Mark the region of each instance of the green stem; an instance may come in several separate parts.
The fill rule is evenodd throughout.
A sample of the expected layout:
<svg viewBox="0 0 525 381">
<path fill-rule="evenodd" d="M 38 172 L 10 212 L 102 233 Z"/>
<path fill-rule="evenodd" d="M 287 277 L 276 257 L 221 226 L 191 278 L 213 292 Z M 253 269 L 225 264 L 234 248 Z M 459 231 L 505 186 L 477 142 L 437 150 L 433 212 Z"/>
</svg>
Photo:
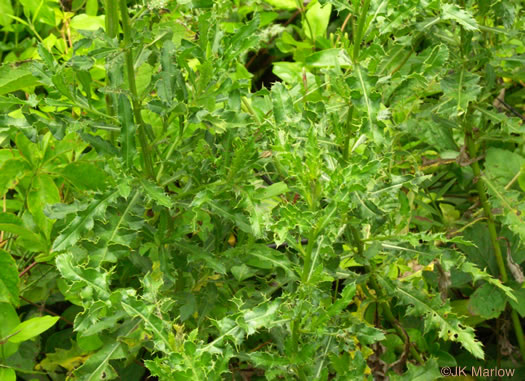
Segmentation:
<svg viewBox="0 0 525 381">
<path fill-rule="evenodd" d="M 353 44 L 354 42 L 353 56 L 353 60 L 356 64 L 359 60 L 360 47 L 361 45 L 364 33 L 364 28 L 366 21 L 370 4 L 370 0 L 365 0 L 358 12 L 357 8 L 354 13 L 359 15 L 358 24 L 356 29 L 354 29 Z"/>
<path fill-rule="evenodd" d="M 147 176 L 151 178 L 155 178 L 152 160 L 151 147 L 148 142 L 145 131 L 146 127 L 141 115 L 141 105 L 138 99 L 138 94 L 136 86 L 133 59 L 133 54 L 131 44 L 131 25 L 127 5 L 125 0 L 119 0 L 121 18 L 123 34 L 123 40 L 125 47 L 125 58 L 127 70 L 128 82 L 132 97 L 133 110 L 138 129 L 138 136 L 143 155 L 144 167 Z"/>
<path fill-rule="evenodd" d="M 485 187 L 485 182 L 480 169 L 479 163 L 475 160 L 471 165 L 476 182 L 476 186 L 479 198 L 482 205 L 487 222 L 490 237 L 496 259 L 502 282 L 505 283 L 508 281 L 508 277 L 501 250 L 498 240 L 498 234 L 496 228 L 494 217 L 491 210 L 491 206 L 488 200 Z M 514 329 L 522 358 L 525 362 L 525 340 L 519 317 L 514 309 L 512 309 L 511 313 Z M 471 125 L 467 125 L 465 135 L 465 143 L 469 151 L 470 157 L 474 159 L 477 157 L 477 146 L 474 141 Z"/>
<path fill-rule="evenodd" d="M 112 39 L 116 38 L 118 34 L 118 26 L 119 20 L 117 4 L 115 0 L 105 0 L 106 16 L 105 20 L 106 30 L 106 34 Z M 106 108 L 109 115 L 114 116 L 116 115 L 113 96 L 110 93 L 105 95 Z M 106 62 L 106 71 L 105 80 L 106 86 L 110 86 L 110 79 L 108 70 L 109 66 L 109 58 Z"/>
<path fill-rule="evenodd" d="M 351 130 L 353 118 L 353 114 L 354 108 L 353 104 L 351 104 L 348 111 L 346 125 L 346 132 L 344 145 L 343 152 L 343 158 L 346 163 L 348 161 L 349 153 L 349 144 L 351 137 Z"/>
</svg>

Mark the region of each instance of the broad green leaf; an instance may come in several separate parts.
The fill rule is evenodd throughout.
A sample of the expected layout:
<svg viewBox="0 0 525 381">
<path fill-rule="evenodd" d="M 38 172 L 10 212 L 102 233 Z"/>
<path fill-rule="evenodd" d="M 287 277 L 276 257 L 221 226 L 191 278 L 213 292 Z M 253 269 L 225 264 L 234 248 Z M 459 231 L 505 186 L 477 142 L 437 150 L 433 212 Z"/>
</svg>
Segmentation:
<svg viewBox="0 0 525 381">
<path fill-rule="evenodd" d="M 0 353 L 7 358 L 16 352 L 19 345 L 18 343 L 14 343 L 8 342 L 7 339 L 13 329 L 20 324 L 20 321 L 17 313 L 14 307 L 9 303 L 0 302 L 0 322 L 3 322 L 0 325 L 0 340 L 6 341 L 4 344 L 0 344 Z"/>
<path fill-rule="evenodd" d="M 19 0 L 24 8 L 24 14 L 31 17 L 32 22 L 38 21 L 47 24 L 51 26 L 57 26 L 56 23 L 55 10 L 58 6 L 56 0 L 42 0 L 38 1 L 28 0 Z"/>
<path fill-rule="evenodd" d="M 306 20 L 302 26 L 306 36 L 311 39 L 315 40 L 320 37 L 325 37 L 327 28 L 331 13 L 332 8 L 331 3 L 323 6 L 316 0 L 309 8 L 306 12 Z"/>
<path fill-rule="evenodd" d="M 14 234 L 18 236 L 22 241 L 22 245 L 27 249 L 31 251 L 46 251 L 47 247 L 46 241 L 39 235 L 31 231 L 31 230 L 24 226 L 23 220 L 13 214 L 7 213 L 0 213 L 0 231 L 9 232 Z"/>
<path fill-rule="evenodd" d="M 325 49 L 321 51 L 314 53 L 306 57 L 305 62 L 309 66 L 325 68 L 332 67 L 350 67 L 352 63 L 345 49 L 334 48 L 332 49 Z"/>
<path fill-rule="evenodd" d="M 0 167 L 0 195 L 3 195 L 8 190 L 14 187 L 17 183 L 19 179 L 23 177 L 26 172 L 29 168 L 26 162 L 22 160 L 17 158 L 13 158 L 5 161 Z"/>
<path fill-rule="evenodd" d="M 59 320 L 59 316 L 51 316 L 47 315 L 47 316 L 38 317 L 27 320 L 21 323 L 15 327 L 11 330 L 10 335 L 14 335 L 9 338 L 9 342 L 14 343 L 19 343 L 33 338 L 39 335 L 50 328 Z"/>
<path fill-rule="evenodd" d="M 343 0 L 319 0 L 319 3 L 324 6 L 324 5 L 328 3 L 333 5 L 337 11 L 348 10 L 353 10 L 351 1 Z"/>
<path fill-rule="evenodd" d="M 6 27 L 12 23 L 13 19 L 7 16 L 8 15 L 13 15 L 13 8 L 11 2 L 11 0 L 0 0 L 0 26 Z"/>
<path fill-rule="evenodd" d="M 7 251 L 0 249 L 0 302 L 6 302 L 18 306 L 19 304 L 19 280 L 17 266 L 15 261 Z"/>
<path fill-rule="evenodd" d="M 510 300 L 508 300 L 514 310 L 515 310 L 522 316 L 520 317 L 525 317 L 525 288 L 519 288 L 514 290 L 514 295 L 515 293 L 516 300 L 508 299 Z"/>
<path fill-rule="evenodd" d="M 506 297 L 502 291 L 494 285 L 487 283 L 480 287 L 470 296 L 469 309 L 473 314 L 489 319 L 498 317 L 505 308 L 506 304 Z"/>
<path fill-rule="evenodd" d="M 37 84 L 37 79 L 34 77 L 29 69 L 28 70 L 26 65 L 15 67 L 8 64 L 0 66 L 0 95 L 2 95 L 19 90 L 29 89 Z"/>
<path fill-rule="evenodd" d="M 78 30 L 82 30 L 95 31 L 99 29 L 105 29 L 105 15 L 98 16 L 94 16 L 82 13 L 74 16 L 71 20 L 70 23 L 71 28 Z"/>
<path fill-rule="evenodd" d="M 255 275 L 257 271 L 244 264 L 239 265 L 241 266 L 232 266 L 231 271 L 237 281 L 242 282 L 242 281 L 251 277 Z"/>
<path fill-rule="evenodd" d="M 255 197 L 254 198 L 258 200 L 263 200 L 267 199 L 284 194 L 288 191 L 288 187 L 286 183 L 282 182 L 278 182 L 273 184 L 258 191 Z"/>
<path fill-rule="evenodd" d="M 409 363 L 407 364 L 408 370 L 402 375 L 393 374 L 390 378 L 393 381 L 420 381 L 435 380 L 443 378 L 442 377 L 438 363 L 435 358 L 431 358 L 421 366 L 416 365 Z"/>
<path fill-rule="evenodd" d="M 96 16 L 97 14 L 99 5 L 98 4 L 98 0 L 87 0 L 85 8 L 86 10 L 86 14 L 90 16 Z"/>
<path fill-rule="evenodd" d="M 73 185 L 82 190 L 103 190 L 106 186 L 106 174 L 97 164 L 84 161 L 76 161 L 68 164 L 62 171 L 62 175 L 72 183 Z"/>
<path fill-rule="evenodd" d="M 286 272 L 288 276 L 294 278 L 295 276 L 294 272 L 292 269 L 292 264 L 288 258 L 283 254 L 276 250 L 271 249 L 264 245 L 254 245 L 246 249 L 246 253 L 249 257 L 246 263 L 251 266 L 258 268 L 265 269 L 271 269 L 276 267 L 280 267 Z"/>
<path fill-rule="evenodd" d="M 273 73 L 284 81 L 292 84 L 300 81 L 302 74 L 302 65 L 298 63 L 294 62 L 273 62 Z"/>
<path fill-rule="evenodd" d="M 266 0 L 264 1 L 271 5 L 275 8 L 280 9 L 292 10 L 297 8 L 297 4 L 296 0 Z"/>
<path fill-rule="evenodd" d="M 4 381 L 16 381 L 16 374 L 15 370 L 8 368 L 0 367 L 0 379 Z"/>
<path fill-rule="evenodd" d="M 288 122 L 292 120 L 290 113 L 294 113 L 294 109 L 292 100 L 289 93 L 281 83 L 277 83 L 272 86 L 271 94 L 273 106 L 273 113 L 275 120 L 278 125 Z"/>
<path fill-rule="evenodd" d="M 519 154 L 505 149 L 491 147 L 486 151 L 485 166 L 485 174 L 497 185 L 501 186 L 501 190 L 518 174 L 521 169 L 521 167 L 525 165 L 525 158 Z"/>
<path fill-rule="evenodd" d="M 36 223 L 47 238 L 49 239 L 53 222 L 45 215 L 44 210 L 47 205 L 55 204 L 60 202 L 60 195 L 59 190 L 51 176 L 46 174 L 40 174 L 33 179 L 31 189 L 28 194 L 28 208 L 32 215 Z"/>
<path fill-rule="evenodd" d="M 449 19 L 453 20 L 457 22 L 465 28 L 465 30 L 477 31 L 479 28 L 477 23 L 470 12 L 460 8 L 459 6 L 455 4 L 446 3 L 442 5 L 442 15 L 443 19 Z"/>
</svg>

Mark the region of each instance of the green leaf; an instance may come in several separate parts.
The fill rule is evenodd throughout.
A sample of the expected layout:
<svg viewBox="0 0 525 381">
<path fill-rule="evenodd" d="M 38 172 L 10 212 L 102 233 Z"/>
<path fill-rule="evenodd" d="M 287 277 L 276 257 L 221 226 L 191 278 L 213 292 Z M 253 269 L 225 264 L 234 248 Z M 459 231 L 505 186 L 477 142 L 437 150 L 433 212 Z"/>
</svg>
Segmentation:
<svg viewBox="0 0 525 381">
<path fill-rule="evenodd" d="M 11 0 L 0 0 L 0 26 L 6 27 L 7 26 L 11 24 L 13 20 L 9 17 L 6 15 L 12 15 L 14 14 L 13 9 L 11 4 Z"/>
<path fill-rule="evenodd" d="M 275 120 L 278 125 L 288 122 L 292 120 L 290 113 L 294 113 L 293 103 L 291 98 L 288 92 L 281 83 L 277 83 L 272 86 L 271 96 L 273 107 L 273 113 Z"/>
<path fill-rule="evenodd" d="M 296 0 L 266 0 L 264 1 L 271 5 L 275 8 L 280 9 L 290 10 L 295 9 L 297 8 L 297 4 Z"/>
<path fill-rule="evenodd" d="M 306 12 L 306 20 L 302 26 L 306 36 L 311 39 L 315 40 L 320 37 L 326 37 L 326 32 L 330 17 L 332 8 L 331 3 L 323 6 L 318 2 L 314 2 L 309 8 Z"/>
<path fill-rule="evenodd" d="M 458 116 L 466 112 L 469 104 L 477 99 L 477 97 L 481 91 L 481 88 L 478 84 L 480 79 L 479 75 L 468 72 L 463 68 L 460 69 L 449 75 L 441 81 L 441 87 L 445 96 L 454 102 Z"/>
<path fill-rule="evenodd" d="M 280 305 L 279 301 L 274 301 L 269 303 L 265 303 L 256 307 L 253 309 L 244 312 L 243 316 L 244 322 L 241 326 L 245 329 L 247 335 L 250 335 L 256 332 L 260 327 L 270 328 L 275 320 L 275 317 Z"/>
<path fill-rule="evenodd" d="M 22 240 L 21 245 L 27 249 L 31 251 L 47 251 L 47 244 L 45 240 L 39 235 L 33 232 L 24 226 L 23 221 L 18 217 L 12 214 L 6 213 L 0 213 L 0 231 L 8 232 L 12 233 L 16 235 Z"/>
<path fill-rule="evenodd" d="M 478 24 L 470 12 L 460 8 L 459 6 L 455 4 L 446 3 L 442 5 L 442 15 L 443 19 L 448 19 L 453 20 L 457 22 L 465 28 L 465 30 L 475 31 L 479 30 Z"/>
<path fill-rule="evenodd" d="M 65 228 L 55 240 L 52 247 L 53 251 L 60 251 L 72 246 L 88 231 L 92 230 L 94 223 L 94 219 L 103 216 L 109 203 L 117 196 L 117 191 L 115 191 L 92 201 L 86 209 L 78 213 L 68 226 Z"/>
<path fill-rule="evenodd" d="M 288 191 L 288 187 L 286 183 L 282 182 L 278 182 L 273 184 L 258 191 L 254 198 L 254 199 L 259 200 L 263 200 L 275 197 L 284 194 Z"/>
<path fill-rule="evenodd" d="M 75 283 L 79 283 L 80 288 L 90 287 L 100 298 L 105 299 L 109 298 L 110 293 L 109 288 L 108 274 L 99 272 L 98 269 L 81 267 L 74 262 L 73 255 L 74 254 L 68 253 L 56 256 L 56 265 L 63 277 L 73 282 L 74 287 Z"/>
<path fill-rule="evenodd" d="M 520 317 L 525 317 L 525 288 L 519 287 L 521 288 L 518 288 L 513 291 L 516 298 L 516 300 L 513 300 L 509 298 L 508 300 L 514 310 L 515 310 L 522 316 Z"/>
<path fill-rule="evenodd" d="M 0 341 L 6 341 L 6 339 L 14 328 L 19 325 L 20 321 L 17 313 L 14 307 L 10 303 L 6 303 L 0 302 L 0 322 L 3 322 L 0 325 Z M 6 358 L 7 358 L 16 352 L 20 344 L 16 343 L 5 342 L 4 344 L 0 344 L 0 354 Z"/>
<path fill-rule="evenodd" d="M 0 379 L 4 381 L 16 381 L 16 373 L 13 369 L 0 367 Z"/>
<path fill-rule="evenodd" d="M 446 340 L 455 341 L 459 343 L 473 355 L 477 358 L 484 359 L 484 354 L 482 344 L 475 338 L 474 331 L 471 327 L 465 326 L 455 315 L 450 312 L 451 309 L 449 305 L 443 305 L 438 298 L 429 296 L 422 291 L 415 288 L 400 284 L 394 285 L 382 278 L 378 278 L 389 294 L 397 295 L 406 307 L 406 314 L 410 316 L 419 316 L 424 318 L 425 332 L 428 332 L 432 328 L 438 330 L 439 337 Z"/>
<path fill-rule="evenodd" d="M 442 379 L 442 375 L 439 368 L 437 360 L 435 358 L 431 358 L 423 364 L 425 365 L 419 366 L 409 363 L 407 363 L 408 370 L 402 375 L 392 374 L 390 378 L 393 381 L 422 381 Z"/>
<path fill-rule="evenodd" d="M 321 51 L 313 53 L 305 58 L 305 64 L 314 67 L 326 68 L 333 67 L 350 67 L 352 63 L 345 49 L 334 48 L 330 49 L 325 49 Z"/>
<path fill-rule="evenodd" d="M 525 158 L 519 154 L 505 149 L 490 147 L 487 151 L 484 165 L 485 169 L 485 173 L 489 178 L 492 181 L 503 188 L 514 178 L 514 176 L 520 172 L 521 167 L 525 165 Z"/>
<path fill-rule="evenodd" d="M 171 346 L 167 332 L 162 319 L 156 316 L 153 312 L 154 305 L 148 305 L 142 301 L 136 299 L 132 297 L 126 297 L 121 303 L 124 310 L 132 317 L 139 317 L 145 324 L 147 330 L 153 333 L 156 339 L 156 344 L 162 351 L 171 351 Z"/>
<path fill-rule="evenodd" d="M 0 302 L 6 302 L 18 306 L 19 304 L 19 280 L 17 266 L 15 261 L 7 251 L 0 249 Z"/>
<path fill-rule="evenodd" d="M 168 197 L 160 187 L 150 182 L 145 180 L 141 180 L 141 183 L 147 196 L 152 200 L 158 203 L 158 204 L 169 208 L 173 205 L 173 201 Z"/>
<path fill-rule="evenodd" d="M 37 84 L 37 80 L 27 68 L 27 65 L 17 66 L 19 67 L 14 67 L 10 65 L 2 65 L 0 68 L 0 95 L 2 95 L 19 90 L 28 89 L 36 85 Z"/>
<path fill-rule="evenodd" d="M 231 271 L 231 272 L 234 276 L 236 280 L 240 282 L 253 276 L 257 273 L 257 271 L 244 264 L 243 264 L 239 266 L 232 266 Z"/>
<path fill-rule="evenodd" d="M 104 16 L 94 16 L 82 13 L 74 16 L 70 22 L 70 27 L 76 30 L 80 30 L 95 31 L 99 29 L 105 29 L 105 25 Z"/>
<path fill-rule="evenodd" d="M 119 328 L 117 338 L 110 337 L 105 340 L 103 347 L 91 355 L 83 365 L 74 371 L 74 375 L 80 381 L 98 381 L 104 379 L 112 379 L 117 377 L 117 373 L 111 365 L 109 361 L 116 359 L 121 359 L 126 357 L 125 347 L 126 348 L 123 340 L 135 330 L 136 330 L 139 323 L 128 321 Z"/>
<path fill-rule="evenodd" d="M 11 337 L 9 338 L 9 342 L 14 343 L 19 343 L 33 338 L 39 335 L 50 328 L 59 320 L 59 316 L 51 316 L 47 315 L 47 316 L 38 317 L 27 320 L 21 323 L 14 328 L 10 333 Z"/>
<path fill-rule="evenodd" d="M 0 195 L 5 194 L 9 189 L 13 188 L 24 175 L 29 168 L 27 164 L 24 160 L 18 159 L 13 158 L 6 161 L 0 167 Z"/>
<path fill-rule="evenodd" d="M 271 249 L 264 245 L 256 244 L 247 249 L 248 259 L 246 263 L 251 266 L 258 268 L 265 269 L 271 269 L 277 267 L 281 268 L 288 274 L 286 275 L 292 278 L 295 278 L 295 274 L 292 268 L 292 264 L 288 258 L 283 254 L 276 250 Z"/>
<path fill-rule="evenodd" d="M 469 304 L 469 308 L 472 313 L 488 319 L 495 318 L 501 314 L 505 308 L 506 302 L 505 294 L 498 288 L 492 284 L 486 283 L 475 291 L 470 297 Z"/>
<path fill-rule="evenodd" d="M 55 204 L 60 202 L 60 193 L 52 177 L 46 174 L 40 174 L 33 179 L 32 186 L 27 196 L 28 202 L 28 208 L 32 215 L 35 222 L 44 234 L 49 240 L 53 223 L 45 214 L 44 210 L 47 205 Z"/>
<path fill-rule="evenodd" d="M 96 164 L 84 161 L 76 161 L 68 164 L 62 171 L 62 175 L 72 183 L 73 185 L 82 190 L 103 190 L 106 186 L 106 173 L 101 169 Z"/>
</svg>

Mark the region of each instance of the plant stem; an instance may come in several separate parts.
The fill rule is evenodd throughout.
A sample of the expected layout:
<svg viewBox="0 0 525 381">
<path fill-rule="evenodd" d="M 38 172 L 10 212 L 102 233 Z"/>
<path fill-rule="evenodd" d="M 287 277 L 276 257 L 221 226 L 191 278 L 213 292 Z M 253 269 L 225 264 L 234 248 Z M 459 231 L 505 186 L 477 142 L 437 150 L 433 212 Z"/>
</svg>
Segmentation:
<svg viewBox="0 0 525 381">
<path fill-rule="evenodd" d="M 145 132 L 146 127 L 141 115 L 141 105 L 139 102 L 135 79 L 135 75 L 133 61 L 133 54 L 131 44 L 131 25 L 127 5 L 125 0 L 119 0 L 121 19 L 124 39 L 123 40 L 125 47 L 125 57 L 127 70 L 128 82 L 132 97 L 133 110 L 137 126 L 139 140 L 142 150 L 145 171 L 147 177 L 155 178 L 152 161 L 151 148 L 147 140 Z"/>
<path fill-rule="evenodd" d="M 359 11 L 356 9 L 354 10 L 354 14 L 359 15 L 357 29 L 354 28 L 353 42 L 354 44 L 353 53 L 353 57 L 354 64 L 358 63 L 359 59 L 360 47 L 362 42 L 367 15 L 370 4 L 370 0 L 365 0 Z"/>
<path fill-rule="evenodd" d="M 488 200 L 485 188 L 485 183 L 484 178 L 481 174 L 480 167 L 478 161 L 472 161 L 471 166 L 476 180 L 477 178 L 476 186 L 479 198 L 482 205 L 487 222 L 490 237 L 496 259 L 502 282 L 505 283 L 508 281 L 508 277 L 501 250 L 498 240 L 498 236 L 495 223 L 494 217 L 491 210 L 491 206 Z M 513 308 L 511 311 L 511 316 L 517 340 L 522 358 L 525 362 L 525 340 L 523 330 L 517 313 Z M 465 143 L 467 146 L 471 158 L 477 158 L 477 147 L 474 141 L 472 129 L 469 123 L 466 127 L 465 136 Z"/>
<path fill-rule="evenodd" d="M 106 34 L 112 39 L 116 38 L 118 34 L 118 27 L 119 19 L 117 5 L 114 0 L 105 0 L 106 16 L 105 20 L 106 30 Z M 116 114 L 114 105 L 115 103 L 112 94 L 106 94 L 105 96 L 106 108 L 109 115 L 114 116 Z M 109 65 L 107 59 L 106 66 L 106 71 L 105 80 L 106 86 L 110 86 L 110 79 L 108 71 Z"/>
<path fill-rule="evenodd" d="M 348 162 L 349 152 L 349 144 L 351 137 L 351 130 L 353 118 L 353 115 L 354 107 L 352 103 L 349 107 L 347 115 L 346 128 L 345 143 L 344 141 L 343 156 L 344 162 Z"/>
<path fill-rule="evenodd" d="M 378 299 L 377 302 L 381 308 L 383 315 L 395 330 L 400 339 L 409 347 L 409 350 L 412 355 L 420 364 L 424 364 L 424 361 L 416 348 L 412 345 L 410 345 L 410 339 L 406 333 L 402 328 L 401 325 L 392 313 L 389 303 L 385 301 L 380 302 Z M 364 245 L 359 231 L 355 227 L 348 225 L 358 252 L 358 256 L 362 256 L 364 252 Z M 365 266 L 366 272 L 371 275 L 370 278 L 370 286 L 375 290 L 377 298 L 386 299 L 383 290 L 373 275 L 370 266 Z"/>
</svg>

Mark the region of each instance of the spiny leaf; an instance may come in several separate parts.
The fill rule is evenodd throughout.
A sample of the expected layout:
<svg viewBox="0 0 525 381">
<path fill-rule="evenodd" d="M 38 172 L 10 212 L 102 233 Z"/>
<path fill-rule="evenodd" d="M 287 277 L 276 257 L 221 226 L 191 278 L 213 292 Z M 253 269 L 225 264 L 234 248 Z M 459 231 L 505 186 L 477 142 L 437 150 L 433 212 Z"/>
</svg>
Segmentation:
<svg viewBox="0 0 525 381">
<path fill-rule="evenodd" d="M 61 251 L 74 245 L 85 233 L 93 228 L 94 219 L 103 216 L 108 205 L 117 195 L 116 191 L 105 195 L 91 202 L 85 211 L 78 213 L 71 223 L 67 226 L 55 240 L 52 247 L 53 251 Z"/>
<path fill-rule="evenodd" d="M 453 20 L 457 22 L 461 25 L 467 30 L 475 31 L 479 30 L 478 24 L 470 12 L 460 8 L 459 6 L 455 4 L 446 3 L 442 5 L 442 13 L 443 11 L 442 17 L 445 19 L 449 19 Z"/>
</svg>

